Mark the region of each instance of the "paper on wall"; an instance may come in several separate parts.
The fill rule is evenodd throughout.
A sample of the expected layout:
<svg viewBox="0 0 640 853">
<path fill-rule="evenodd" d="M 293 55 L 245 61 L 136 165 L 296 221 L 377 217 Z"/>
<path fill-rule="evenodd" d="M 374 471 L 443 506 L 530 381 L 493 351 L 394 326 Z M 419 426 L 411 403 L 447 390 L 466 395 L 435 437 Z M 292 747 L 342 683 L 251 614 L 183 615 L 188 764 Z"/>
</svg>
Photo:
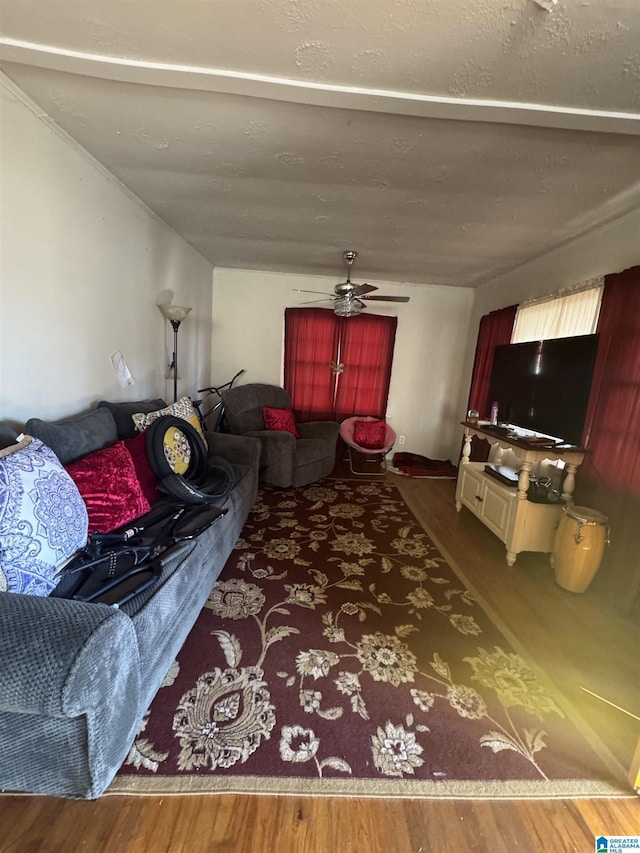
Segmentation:
<svg viewBox="0 0 640 853">
<path fill-rule="evenodd" d="M 115 374 L 121 387 L 124 388 L 133 384 L 134 380 L 132 375 L 121 352 L 118 349 L 111 357 L 112 366 Z"/>
</svg>

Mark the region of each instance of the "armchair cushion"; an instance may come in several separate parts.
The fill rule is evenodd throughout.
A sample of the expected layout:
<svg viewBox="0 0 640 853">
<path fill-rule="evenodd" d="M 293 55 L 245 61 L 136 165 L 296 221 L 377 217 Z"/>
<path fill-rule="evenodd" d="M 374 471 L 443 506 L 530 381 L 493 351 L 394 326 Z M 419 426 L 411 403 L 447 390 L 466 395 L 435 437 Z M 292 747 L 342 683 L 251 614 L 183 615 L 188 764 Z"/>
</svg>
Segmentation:
<svg viewBox="0 0 640 853">
<path fill-rule="evenodd" d="M 221 392 L 221 396 L 225 406 L 225 417 L 230 431 L 235 434 L 245 434 L 253 431 L 264 430 L 264 418 L 262 410 L 264 406 L 287 409 L 292 409 L 290 394 L 284 389 L 277 386 L 258 383 L 237 386 Z"/>
<path fill-rule="evenodd" d="M 280 425 L 276 428 L 265 428 L 270 420 L 266 410 L 292 410 L 291 398 L 288 392 L 281 387 L 258 383 L 254 383 L 235 387 L 222 392 L 226 419 L 230 431 L 236 434 L 254 436 L 261 442 L 260 477 L 262 481 L 281 488 L 298 487 L 317 481 L 330 474 L 334 467 L 337 435 L 339 431 L 339 424 L 332 422 L 302 422 L 295 424 L 295 432 Z"/>
<path fill-rule="evenodd" d="M 296 426 L 295 419 L 292 410 L 288 409 L 269 407 L 265 406 L 262 410 L 263 411 L 264 425 L 266 430 L 280 430 L 290 432 L 294 437 L 299 438 L 300 434 Z"/>
</svg>

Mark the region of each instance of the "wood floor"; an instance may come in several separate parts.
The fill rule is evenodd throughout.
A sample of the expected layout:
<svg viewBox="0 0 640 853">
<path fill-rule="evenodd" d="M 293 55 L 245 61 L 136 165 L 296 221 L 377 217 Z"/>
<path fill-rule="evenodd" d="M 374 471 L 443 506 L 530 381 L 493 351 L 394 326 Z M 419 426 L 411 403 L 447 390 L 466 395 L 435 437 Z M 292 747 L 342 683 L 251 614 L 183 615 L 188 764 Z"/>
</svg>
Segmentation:
<svg viewBox="0 0 640 853">
<path fill-rule="evenodd" d="M 41 797 L 0 797 L 0 853 L 73 853 L 77 851 L 113 851 L 117 853 L 201 853 L 247 853 L 251 851 L 287 853 L 388 853 L 427 853 L 431 851 L 593 851 L 596 835 L 640 835 L 640 796 L 624 799 L 533 801 L 459 801 L 371 800 L 233 795 L 167 797 L 106 796 L 95 802 L 80 802 Z M 546 556 L 521 554 L 513 568 L 507 568 L 502 544 L 469 513 L 454 511 L 454 482 L 404 478 L 388 475 L 399 487 L 411 509 L 454 563 L 463 568 L 472 588 L 513 640 L 560 686 L 567 698 L 579 707 L 588 724 L 622 764 L 629 766 L 640 731 L 640 724 L 579 689 L 583 687 L 637 712 L 640 680 L 639 628 L 602 607 L 594 594 L 572 595 L 556 586 Z"/>
</svg>

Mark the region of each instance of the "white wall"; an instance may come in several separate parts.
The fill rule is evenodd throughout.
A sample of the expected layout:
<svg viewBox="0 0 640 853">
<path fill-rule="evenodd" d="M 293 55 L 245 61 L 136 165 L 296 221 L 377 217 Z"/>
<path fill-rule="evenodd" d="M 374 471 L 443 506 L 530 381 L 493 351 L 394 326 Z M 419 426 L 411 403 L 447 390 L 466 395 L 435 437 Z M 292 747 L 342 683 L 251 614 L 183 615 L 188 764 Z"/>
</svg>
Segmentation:
<svg viewBox="0 0 640 853">
<path fill-rule="evenodd" d="M 457 458 L 460 443 L 457 410 L 472 303 L 473 291 L 463 288 L 426 286 L 409 283 L 371 281 L 384 293 L 410 296 L 409 304 L 368 305 L 366 312 L 398 316 L 398 324 L 387 416 L 390 424 L 407 439 L 403 449 L 433 458 Z M 242 367 L 247 371 L 240 381 L 282 384 L 284 309 L 321 297 L 294 292 L 298 288 L 331 293 L 339 277 L 307 276 L 268 272 L 216 268 L 214 272 L 213 301 L 212 383 L 224 383 Z M 330 303 L 318 303 L 320 307 L 329 307 Z"/>
<path fill-rule="evenodd" d="M 173 386 L 164 380 L 173 347 L 173 331 L 155 304 L 173 293 L 173 302 L 194 308 L 180 329 L 180 392 L 188 393 L 209 383 L 212 266 L 148 210 L 63 133 L 39 117 L 28 101 L 0 78 L 2 159 L 0 173 L 0 418 L 20 424 L 33 415 L 51 419 L 85 411 L 101 398 L 122 400 L 161 396 L 172 400 Z M 116 350 L 121 350 L 136 382 L 123 390 L 117 382 L 109 359 Z"/>
<path fill-rule="evenodd" d="M 478 288 L 475 294 L 464 370 L 465 376 L 458 405 L 459 413 L 464 414 L 467 402 L 479 323 L 482 316 L 491 311 L 513 304 L 520 304 L 526 300 L 556 292 L 562 288 L 569 287 L 600 276 L 618 272 L 640 264 L 640 210 L 636 210 L 592 232 L 588 235 L 572 241 L 499 278 Z"/>
</svg>

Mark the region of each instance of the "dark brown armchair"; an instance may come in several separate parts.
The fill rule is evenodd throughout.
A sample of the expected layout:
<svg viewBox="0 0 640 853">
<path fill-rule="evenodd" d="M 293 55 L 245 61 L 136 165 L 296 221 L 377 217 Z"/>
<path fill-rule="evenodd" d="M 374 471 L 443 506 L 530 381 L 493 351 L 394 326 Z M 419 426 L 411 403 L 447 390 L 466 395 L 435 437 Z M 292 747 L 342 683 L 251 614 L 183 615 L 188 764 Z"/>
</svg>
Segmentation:
<svg viewBox="0 0 640 853">
<path fill-rule="evenodd" d="M 221 395 L 225 406 L 225 418 L 230 433 L 260 438 L 261 446 L 260 477 L 262 481 L 284 488 L 302 486 L 316 481 L 330 474 L 334 467 L 339 424 L 331 421 L 297 423 L 297 427 L 300 437 L 296 438 L 292 433 L 281 430 L 265 429 L 263 407 L 291 409 L 291 397 L 285 389 L 267 384 L 247 384 L 223 391 Z"/>
</svg>

